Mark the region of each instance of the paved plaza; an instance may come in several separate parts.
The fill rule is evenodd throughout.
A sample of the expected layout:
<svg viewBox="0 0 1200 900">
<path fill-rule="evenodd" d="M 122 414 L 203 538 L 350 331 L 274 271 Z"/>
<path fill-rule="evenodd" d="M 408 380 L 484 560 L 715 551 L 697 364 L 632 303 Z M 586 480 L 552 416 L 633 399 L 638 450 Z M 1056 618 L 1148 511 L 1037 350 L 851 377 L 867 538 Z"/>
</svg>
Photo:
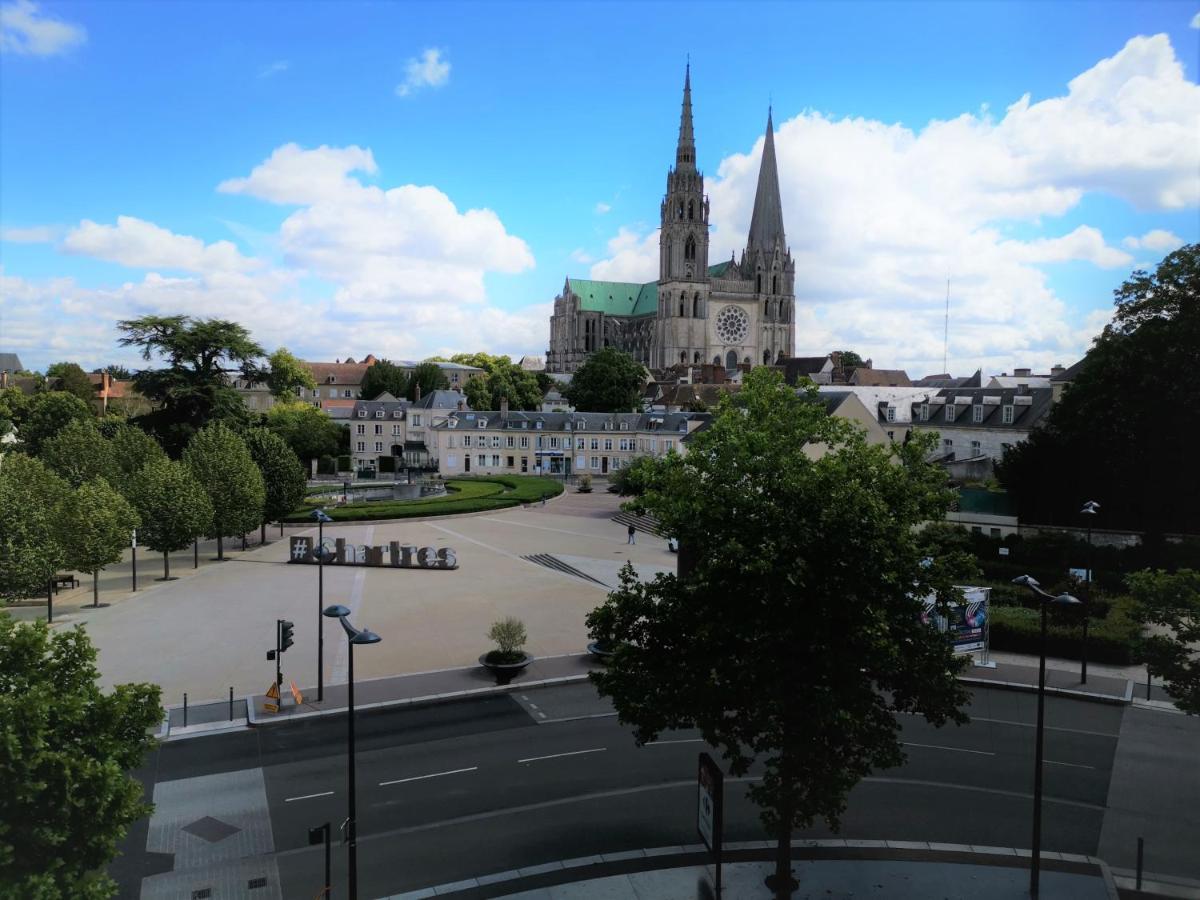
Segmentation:
<svg viewBox="0 0 1200 900">
<path fill-rule="evenodd" d="M 404 544 L 454 548 L 459 566 L 455 571 L 326 566 L 324 604 L 341 603 L 353 610 L 352 622 L 378 632 L 384 641 L 355 655 L 356 680 L 467 665 L 491 648 L 485 634 L 494 620 L 511 614 L 525 621 L 529 636 L 527 651 L 537 656 L 580 653 L 587 644 L 585 617 L 617 583 L 620 566 L 631 560 L 643 577 L 676 567 L 663 539 L 638 532 L 636 546 L 628 546 L 626 527 L 610 520 L 619 510 L 619 497 L 601 491 L 586 495 L 570 492 L 545 504 L 480 515 L 326 526 L 325 537 L 345 538 L 348 544 Z M 264 653 L 273 646 L 276 618 L 295 622 L 295 644 L 283 657 L 283 677 L 304 686 L 316 683 L 317 567 L 288 564 L 288 542 L 268 528 L 269 545 L 240 551 L 240 541 L 227 541 L 228 562 L 212 563 L 213 547 L 202 547 L 202 567 L 193 571 L 191 551 L 173 555 L 171 568 L 180 580 L 165 583 L 152 580 L 161 574 L 161 557 L 143 552 L 139 558 L 139 592 L 130 594 L 128 562 L 101 577 L 103 608 L 90 609 L 90 580 L 56 602 L 61 628 L 84 622 L 99 651 L 104 684 L 151 680 L 163 686 L 165 704 L 180 703 L 185 690 L 191 702 L 226 697 L 231 686 L 237 696 L 263 691 L 275 675 Z M 346 644 L 340 627 L 326 620 L 325 679 L 330 685 L 346 681 Z M 575 575 L 522 558 L 546 554 L 580 573 Z M 315 529 L 287 529 L 287 536 L 315 533 Z"/>
</svg>

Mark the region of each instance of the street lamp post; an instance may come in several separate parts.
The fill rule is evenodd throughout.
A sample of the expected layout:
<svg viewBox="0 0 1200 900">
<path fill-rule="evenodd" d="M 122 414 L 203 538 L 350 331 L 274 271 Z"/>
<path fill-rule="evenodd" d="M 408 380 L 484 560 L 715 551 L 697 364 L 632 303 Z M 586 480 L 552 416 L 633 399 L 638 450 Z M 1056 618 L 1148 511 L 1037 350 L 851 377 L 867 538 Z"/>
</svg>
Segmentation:
<svg viewBox="0 0 1200 900">
<path fill-rule="evenodd" d="M 381 637 L 367 629 L 357 630 L 348 620 L 349 610 L 343 605 L 333 605 L 323 611 L 324 616 L 339 619 L 348 639 L 348 812 L 345 828 L 345 837 L 348 848 L 348 900 L 357 900 L 356 791 L 354 698 L 354 646 L 381 642 Z"/>
<path fill-rule="evenodd" d="M 323 525 L 333 520 L 321 509 L 314 509 L 310 517 L 318 523 L 318 540 L 315 554 L 318 564 L 318 671 L 317 698 L 318 702 L 323 701 L 323 622 L 322 611 L 324 607 L 323 602 L 323 565 L 333 554 L 327 552 L 323 544 Z"/>
<path fill-rule="evenodd" d="M 1087 591 L 1083 611 L 1083 627 L 1081 657 L 1081 684 L 1087 684 L 1087 668 L 1088 634 L 1091 614 L 1090 610 L 1094 589 L 1094 554 L 1092 542 L 1092 524 L 1094 516 L 1098 514 L 1100 506 L 1098 502 L 1089 500 L 1082 507 L 1080 514 L 1085 517 L 1087 532 L 1088 553 L 1087 558 Z"/>
<path fill-rule="evenodd" d="M 1013 579 L 1013 583 L 1027 587 L 1039 600 L 1040 614 L 1040 646 L 1035 759 L 1034 802 L 1030 886 L 1030 898 L 1039 897 L 1043 753 L 1044 741 L 1044 712 L 1047 622 L 1047 608 L 1049 603 L 1064 605 L 1077 605 L 1081 602 L 1071 595 L 1065 593 L 1055 596 L 1043 590 L 1038 582 L 1030 576 L 1023 575 Z"/>
</svg>

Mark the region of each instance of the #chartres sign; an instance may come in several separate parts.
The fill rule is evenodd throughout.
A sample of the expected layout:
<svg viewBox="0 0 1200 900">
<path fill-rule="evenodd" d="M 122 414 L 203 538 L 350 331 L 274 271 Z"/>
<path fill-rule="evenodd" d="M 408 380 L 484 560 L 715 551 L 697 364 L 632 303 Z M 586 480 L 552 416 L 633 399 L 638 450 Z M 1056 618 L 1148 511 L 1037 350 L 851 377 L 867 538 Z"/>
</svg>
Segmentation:
<svg viewBox="0 0 1200 900">
<path fill-rule="evenodd" d="M 457 558 L 454 550 L 450 548 L 419 547 L 393 540 L 387 545 L 353 545 L 338 537 L 330 548 L 329 541 L 324 542 L 326 547 L 332 554 L 326 561 L 325 565 L 342 565 L 437 570 L 451 570 L 457 568 Z M 316 564 L 313 538 L 309 536 L 292 536 L 289 563 Z"/>
</svg>

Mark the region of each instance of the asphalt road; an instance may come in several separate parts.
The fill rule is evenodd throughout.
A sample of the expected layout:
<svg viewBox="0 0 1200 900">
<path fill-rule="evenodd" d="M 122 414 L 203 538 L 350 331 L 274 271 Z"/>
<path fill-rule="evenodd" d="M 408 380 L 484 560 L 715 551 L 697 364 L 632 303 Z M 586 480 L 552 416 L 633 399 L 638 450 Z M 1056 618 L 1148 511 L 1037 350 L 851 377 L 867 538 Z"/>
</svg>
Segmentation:
<svg viewBox="0 0 1200 900">
<path fill-rule="evenodd" d="M 560 859 L 646 847 L 695 843 L 695 767 L 703 743 L 690 733 L 665 734 L 658 743 L 639 748 L 586 684 L 411 710 L 360 715 L 358 730 L 359 860 L 361 896 L 376 896 Z M 915 717 L 903 722 L 908 762 L 896 770 L 878 773 L 854 789 L 840 837 L 937 841 L 992 846 L 1030 846 L 1034 696 L 981 688 L 973 694 L 970 726 L 934 729 Z M 1104 821 L 1125 708 L 1051 697 L 1047 699 L 1044 848 L 1096 855 L 1103 834 L 1108 855 L 1132 854 L 1140 816 L 1157 816 L 1161 827 L 1154 858 L 1161 872 L 1200 879 L 1200 860 L 1193 851 L 1200 828 L 1200 787 L 1172 772 L 1196 731 L 1162 732 L 1159 742 L 1138 741 L 1136 765 L 1122 766 L 1121 816 Z M 334 718 L 164 744 L 141 775 L 147 784 L 189 779 L 203 791 L 206 776 L 261 767 L 275 858 L 284 897 L 311 897 L 322 883 L 322 848 L 308 846 L 308 828 L 329 820 L 336 830 L 346 814 L 345 718 Z M 126 840 L 126 856 L 112 868 L 126 896 L 137 896 L 141 877 L 171 868 L 171 858 L 147 853 L 145 823 Z M 763 839 L 757 811 L 744 797 L 746 782 L 727 781 L 726 841 Z M 344 886 L 344 849 L 334 843 L 334 886 Z M 1178 806 L 1163 819 L 1162 784 L 1172 784 Z M 829 836 L 821 826 L 796 836 Z M 1138 810 L 1139 793 L 1157 806 Z"/>
</svg>

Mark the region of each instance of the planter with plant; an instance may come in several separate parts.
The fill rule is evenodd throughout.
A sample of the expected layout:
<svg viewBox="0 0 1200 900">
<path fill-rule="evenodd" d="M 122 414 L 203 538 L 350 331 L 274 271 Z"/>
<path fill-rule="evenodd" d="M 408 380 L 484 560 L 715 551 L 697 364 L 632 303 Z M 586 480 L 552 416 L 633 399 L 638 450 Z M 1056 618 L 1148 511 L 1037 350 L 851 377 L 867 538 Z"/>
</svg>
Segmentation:
<svg viewBox="0 0 1200 900">
<path fill-rule="evenodd" d="M 506 684 L 532 661 L 533 657 L 522 650 L 527 638 L 526 630 L 522 621 L 512 616 L 493 622 L 487 636 L 497 645 L 495 649 L 479 657 L 479 662 L 494 675 L 497 684 Z"/>
<path fill-rule="evenodd" d="M 588 493 L 592 492 L 592 476 L 586 473 L 579 476 L 577 487 L 577 492 L 582 493 Z"/>
</svg>

